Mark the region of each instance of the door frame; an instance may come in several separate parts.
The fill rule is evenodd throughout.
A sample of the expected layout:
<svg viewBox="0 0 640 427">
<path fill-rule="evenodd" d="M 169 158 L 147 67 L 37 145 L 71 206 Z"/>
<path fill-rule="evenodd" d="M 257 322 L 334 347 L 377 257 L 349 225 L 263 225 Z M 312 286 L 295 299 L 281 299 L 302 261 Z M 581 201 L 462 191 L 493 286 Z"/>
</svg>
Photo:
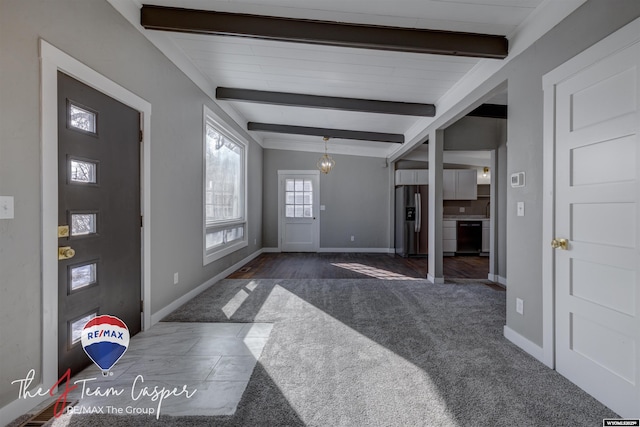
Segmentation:
<svg viewBox="0 0 640 427">
<path fill-rule="evenodd" d="M 317 219 L 314 223 L 315 244 L 314 246 L 315 252 L 318 252 L 320 247 L 320 207 L 319 203 L 320 199 L 320 170 L 277 170 L 278 200 L 278 252 L 282 251 L 283 234 L 284 228 L 282 224 L 284 220 L 284 212 L 283 208 L 284 200 L 284 191 L 281 182 L 282 177 L 286 175 L 301 175 L 314 176 L 318 178 L 318 188 L 314 190 L 314 205 L 317 199 L 318 205 L 314 208 L 317 208 L 317 214 L 315 215 Z"/>
<path fill-rule="evenodd" d="M 58 260 L 56 255 L 58 243 L 57 235 L 58 217 L 58 166 L 57 73 L 60 71 L 140 112 L 142 130 L 140 179 L 141 183 L 141 212 L 143 216 L 141 260 L 143 312 L 142 331 L 151 326 L 150 269 L 150 130 L 151 104 L 138 96 L 40 38 L 39 43 L 39 52 L 41 63 L 41 200 L 42 204 L 41 222 L 42 302 L 42 383 L 49 386 L 57 382 L 58 362 L 57 348 L 58 328 Z"/>
<path fill-rule="evenodd" d="M 556 85 L 574 75 L 578 72 L 640 41 L 640 17 L 631 22 L 543 76 L 543 87 L 544 93 L 543 110 L 543 213 L 542 236 L 542 279 L 543 341 L 541 361 L 551 368 L 555 368 L 555 264 L 554 251 L 550 244 L 551 240 L 555 237 L 555 188 L 556 184 L 555 169 L 555 111 Z"/>
</svg>

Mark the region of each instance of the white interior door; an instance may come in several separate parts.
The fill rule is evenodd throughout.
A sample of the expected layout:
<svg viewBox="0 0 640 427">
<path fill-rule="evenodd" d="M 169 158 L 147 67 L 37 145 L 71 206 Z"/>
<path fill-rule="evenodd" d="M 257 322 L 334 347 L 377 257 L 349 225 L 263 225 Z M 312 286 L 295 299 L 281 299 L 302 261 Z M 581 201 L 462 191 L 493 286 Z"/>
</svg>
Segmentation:
<svg viewBox="0 0 640 427">
<path fill-rule="evenodd" d="M 281 252 L 317 252 L 319 247 L 319 171 L 279 171 L 279 200 L 280 232 Z"/>
<path fill-rule="evenodd" d="M 558 371 L 619 414 L 626 417 L 640 417 L 640 285 L 640 235 L 638 202 L 640 198 L 638 167 L 640 163 L 640 141 L 638 136 L 640 124 L 640 42 L 585 68 L 556 85 L 556 239 L 566 239 L 566 249 L 562 247 L 563 241 L 557 241 L 555 254 L 556 318 L 556 366 Z"/>
</svg>

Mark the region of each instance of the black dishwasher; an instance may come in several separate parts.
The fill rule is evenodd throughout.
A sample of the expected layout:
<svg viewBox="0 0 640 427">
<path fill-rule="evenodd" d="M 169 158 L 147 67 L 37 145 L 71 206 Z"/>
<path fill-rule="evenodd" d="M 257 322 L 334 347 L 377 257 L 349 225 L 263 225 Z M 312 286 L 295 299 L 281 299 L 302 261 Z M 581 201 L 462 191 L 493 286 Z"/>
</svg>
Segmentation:
<svg viewBox="0 0 640 427">
<path fill-rule="evenodd" d="M 482 221 L 471 221 L 457 220 L 457 248 L 456 253 L 465 254 L 478 254 L 481 252 L 482 244 Z"/>
</svg>

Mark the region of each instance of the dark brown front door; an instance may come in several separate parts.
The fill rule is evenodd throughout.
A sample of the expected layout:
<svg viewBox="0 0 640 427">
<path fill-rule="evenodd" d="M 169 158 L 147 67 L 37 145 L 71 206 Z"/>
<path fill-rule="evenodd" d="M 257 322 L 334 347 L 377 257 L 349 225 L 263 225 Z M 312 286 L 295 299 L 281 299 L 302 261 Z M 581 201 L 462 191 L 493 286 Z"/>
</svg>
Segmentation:
<svg viewBox="0 0 640 427">
<path fill-rule="evenodd" d="M 141 330 L 141 232 L 140 187 L 140 113 L 62 73 L 58 73 L 58 111 L 59 225 L 69 229 L 59 228 L 58 319 L 59 362 L 57 367 L 61 376 L 69 367 L 74 375 L 92 362 L 83 351 L 80 339 L 83 326 L 89 319 L 98 315 L 107 314 L 118 317 L 126 323 L 132 336 Z"/>
</svg>

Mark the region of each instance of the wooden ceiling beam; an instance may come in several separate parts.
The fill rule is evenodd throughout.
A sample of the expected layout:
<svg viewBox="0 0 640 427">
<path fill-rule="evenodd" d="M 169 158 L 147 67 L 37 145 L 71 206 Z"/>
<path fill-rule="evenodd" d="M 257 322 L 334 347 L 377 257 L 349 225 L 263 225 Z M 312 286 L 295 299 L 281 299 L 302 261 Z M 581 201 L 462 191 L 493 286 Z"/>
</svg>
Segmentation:
<svg viewBox="0 0 640 427">
<path fill-rule="evenodd" d="M 326 109 L 334 109 L 348 111 L 402 115 L 431 117 L 435 116 L 435 105 L 429 104 L 374 100 L 313 95 L 232 88 L 216 87 L 216 99 L 222 100 L 247 102 L 287 106 Z"/>
<path fill-rule="evenodd" d="M 275 124 L 249 122 L 246 128 L 250 131 L 256 131 L 288 134 L 307 135 L 332 138 L 333 139 L 346 139 L 370 141 L 381 142 L 404 143 L 404 134 L 398 134 L 348 130 L 299 126 Z"/>
<path fill-rule="evenodd" d="M 429 54 L 461 56 L 484 58 L 503 59 L 508 55 L 508 40 L 505 36 L 458 32 L 358 24 L 276 17 L 147 5 L 143 5 L 141 12 L 141 24 L 145 29 L 188 33 L 246 37 L 260 39 L 346 47 Z"/>
</svg>

